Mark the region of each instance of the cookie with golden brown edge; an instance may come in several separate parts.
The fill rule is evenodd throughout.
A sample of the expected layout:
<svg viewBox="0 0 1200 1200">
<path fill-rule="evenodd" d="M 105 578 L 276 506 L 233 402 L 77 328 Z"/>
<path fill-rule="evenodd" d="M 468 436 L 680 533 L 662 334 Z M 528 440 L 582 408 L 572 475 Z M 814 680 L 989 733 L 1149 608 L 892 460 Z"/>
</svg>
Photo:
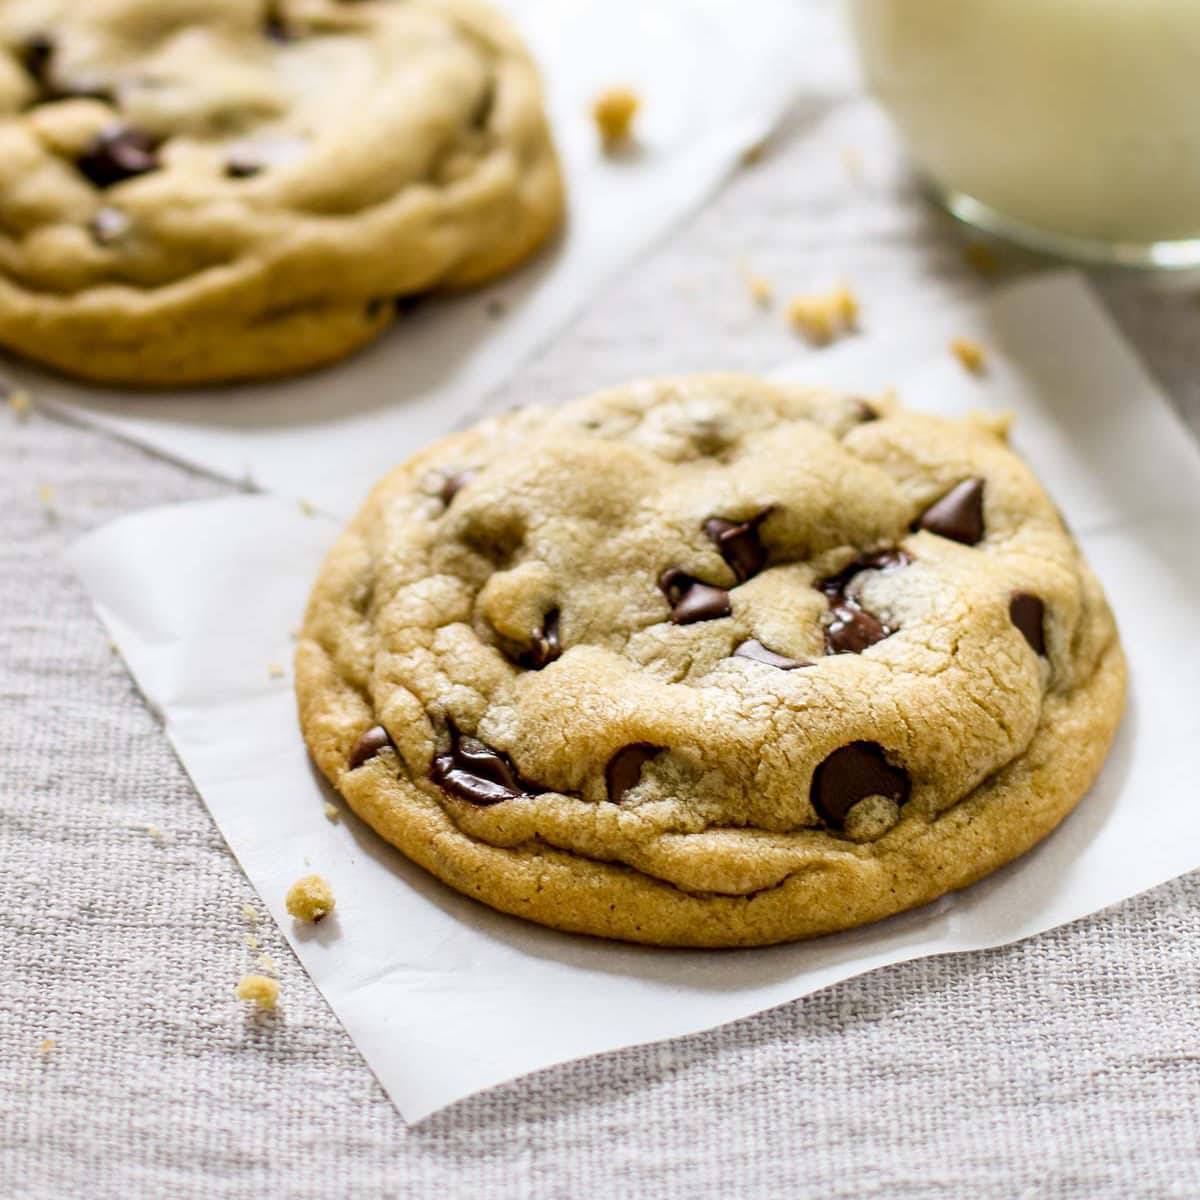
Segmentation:
<svg viewBox="0 0 1200 1200">
<path fill-rule="evenodd" d="M 329 555 L 313 591 L 295 661 L 300 719 L 313 758 L 358 814 L 412 859 L 458 890 L 501 910 L 561 929 L 662 945 L 739 946 L 811 936 L 880 919 L 974 882 L 1043 839 L 1084 795 L 1104 760 L 1122 710 L 1126 666 L 1102 591 L 1038 481 L 1007 445 L 1004 422 L 990 417 L 954 421 L 820 391 L 734 376 L 708 376 L 635 384 L 555 410 L 523 409 L 440 441 L 384 478 Z"/>
<path fill-rule="evenodd" d="M 508 270 L 532 253 L 560 224 L 563 188 L 535 69 L 507 20 L 474 0 L 0 0 L 0 346 L 85 379 L 145 386 L 223 381 L 296 372 L 335 360 L 374 339 L 393 322 L 397 301 L 433 290 L 472 286 Z"/>
</svg>

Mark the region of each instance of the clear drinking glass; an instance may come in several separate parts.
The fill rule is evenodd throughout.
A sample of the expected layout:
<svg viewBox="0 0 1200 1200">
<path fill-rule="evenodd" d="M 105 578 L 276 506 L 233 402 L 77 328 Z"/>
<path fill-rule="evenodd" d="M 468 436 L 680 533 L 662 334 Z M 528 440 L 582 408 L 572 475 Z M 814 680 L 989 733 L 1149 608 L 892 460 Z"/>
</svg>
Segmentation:
<svg viewBox="0 0 1200 1200">
<path fill-rule="evenodd" d="M 849 0 L 851 21 L 868 84 L 894 119 L 914 158 L 947 208 L 963 221 L 1031 247 L 1088 262 L 1176 268 L 1200 267 L 1200 0 Z"/>
</svg>

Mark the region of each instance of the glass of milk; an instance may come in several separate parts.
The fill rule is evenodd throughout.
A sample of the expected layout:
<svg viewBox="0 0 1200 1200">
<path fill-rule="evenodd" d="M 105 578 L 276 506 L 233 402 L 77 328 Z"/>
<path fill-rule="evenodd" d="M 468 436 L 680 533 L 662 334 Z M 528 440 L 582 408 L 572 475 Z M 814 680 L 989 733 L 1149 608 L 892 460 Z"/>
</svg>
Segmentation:
<svg viewBox="0 0 1200 1200">
<path fill-rule="evenodd" d="M 950 211 L 969 223 L 1039 249 L 1085 261 L 1179 268 L 1200 266 L 1200 0 L 849 0 L 852 23 L 869 85 L 893 117 L 912 154 Z"/>
</svg>

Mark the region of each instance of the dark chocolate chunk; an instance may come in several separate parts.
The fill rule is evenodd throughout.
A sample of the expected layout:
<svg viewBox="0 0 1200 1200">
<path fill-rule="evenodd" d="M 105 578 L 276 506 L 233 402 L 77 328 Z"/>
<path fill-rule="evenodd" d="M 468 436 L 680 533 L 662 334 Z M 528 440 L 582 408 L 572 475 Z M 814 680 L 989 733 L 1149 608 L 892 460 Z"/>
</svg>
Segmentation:
<svg viewBox="0 0 1200 1200">
<path fill-rule="evenodd" d="M 449 751 L 435 757 L 430 777 L 447 792 L 474 805 L 484 807 L 535 793 L 537 789 L 521 779 L 508 757 L 475 738 L 462 735 L 451 725 L 451 746 Z"/>
<path fill-rule="evenodd" d="M 1046 653 L 1046 647 L 1044 627 L 1044 617 L 1045 607 L 1043 601 L 1037 596 L 1027 593 L 1018 592 L 1012 596 L 1009 608 L 1010 619 L 1023 636 L 1035 653 L 1043 657 Z"/>
<path fill-rule="evenodd" d="M 833 615 L 825 630 L 826 650 L 828 654 L 859 653 L 896 632 L 862 607 L 858 599 L 846 592 L 851 582 L 863 570 L 877 570 L 885 573 L 905 567 L 913 560 L 902 550 L 884 550 L 855 559 L 838 573 L 819 582 L 817 586 L 827 597 Z"/>
<path fill-rule="evenodd" d="M 983 497 L 984 491 L 984 479 L 972 478 L 961 482 L 928 508 L 917 520 L 916 527 L 960 543 L 973 546 L 979 543 L 984 535 Z"/>
<path fill-rule="evenodd" d="M 748 520 L 740 523 L 717 517 L 709 518 L 703 525 L 704 532 L 713 541 L 721 555 L 731 568 L 739 582 L 744 582 L 761 571 L 766 563 L 767 555 L 759 536 L 758 527 L 772 512 L 772 507 L 767 507 Z"/>
<path fill-rule="evenodd" d="M 634 743 L 623 747 L 610 758 L 605 770 L 605 776 L 608 798 L 612 803 L 620 803 L 625 793 L 638 784 L 643 765 L 661 753 L 663 748 L 647 743 Z"/>
<path fill-rule="evenodd" d="M 542 629 L 534 638 L 528 650 L 523 653 L 519 660 L 520 664 L 530 669 L 540 670 L 561 656 L 561 647 L 559 634 L 560 614 L 559 609 L 552 609 L 545 615 Z"/>
<path fill-rule="evenodd" d="M 789 670 L 811 666 L 810 662 L 783 656 L 771 650 L 755 639 L 750 639 L 741 643 L 733 652 L 733 656 L 745 658 L 783 670 Z"/>
<path fill-rule="evenodd" d="M 837 830 L 842 829 L 847 815 L 854 805 L 868 796 L 879 795 L 889 798 L 901 806 L 908 801 L 910 794 L 910 781 L 906 771 L 889 763 L 881 746 L 873 742 L 855 741 L 833 752 L 818 766 L 813 776 L 810 794 L 812 806 L 827 827 Z"/>
<path fill-rule="evenodd" d="M 263 162 L 243 150 L 236 150 L 231 152 L 226 160 L 225 173 L 229 178 L 249 178 L 261 173 L 264 168 Z"/>
<path fill-rule="evenodd" d="M 40 85 L 45 85 L 49 64 L 54 52 L 55 46 L 53 38 L 45 33 L 35 33 L 28 38 L 20 48 L 20 60 L 25 70 Z"/>
<path fill-rule="evenodd" d="M 386 730 L 381 725 L 376 725 L 365 731 L 358 739 L 350 754 L 348 761 L 348 768 L 352 770 L 357 768 L 376 756 L 386 748 L 392 746 L 392 741 Z"/>
<path fill-rule="evenodd" d="M 289 26 L 283 13 L 281 4 L 276 1 L 268 4 L 263 26 L 263 33 L 270 40 L 280 44 L 285 44 L 296 39 L 297 35 Z"/>
<path fill-rule="evenodd" d="M 832 606 L 832 618 L 825 630 L 826 650 L 827 654 L 859 653 L 890 636 L 895 630 L 881 622 L 875 615 L 860 607 L 857 601 L 849 599 Z"/>
<path fill-rule="evenodd" d="M 113 207 L 105 207 L 98 210 L 88 223 L 88 229 L 97 245 L 107 246 L 119 240 L 129 231 L 131 224 L 130 218 L 121 210 Z"/>
<path fill-rule="evenodd" d="M 447 472 L 439 494 L 444 504 L 449 506 L 458 493 L 464 487 L 479 473 L 479 468 L 467 468 L 456 472 Z"/>
<path fill-rule="evenodd" d="M 880 414 L 870 403 L 860 398 L 854 400 L 854 408 L 855 414 L 860 423 L 867 423 L 880 419 Z"/>
<path fill-rule="evenodd" d="M 672 568 L 660 575 L 659 586 L 672 606 L 671 621 L 677 624 L 686 624 L 725 617 L 731 613 L 729 593 L 724 589 L 701 582 L 677 568 Z"/>
<path fill-rule="evenodd" d="M 123 181 L 156 170 L 160 165 L 154 142 L 145 131 L 129 125 L 112 125 L 100 133 L 77 161 L 78 169 L 98 188 L 106 188 Z"/>
</svg>

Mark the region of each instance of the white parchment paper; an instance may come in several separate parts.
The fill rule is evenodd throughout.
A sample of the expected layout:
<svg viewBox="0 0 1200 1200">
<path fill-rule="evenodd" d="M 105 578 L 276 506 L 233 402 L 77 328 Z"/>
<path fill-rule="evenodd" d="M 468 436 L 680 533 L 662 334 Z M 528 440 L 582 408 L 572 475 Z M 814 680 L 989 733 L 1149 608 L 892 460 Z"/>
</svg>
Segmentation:
<svg viewBox="0 0 1200 1200">
<path fill-rule="evenodd" d="M 702 1030 L 798 997 L 864 971 L 917 957 L 1004 944 L 1083 916 L 1200 865 L 1200 816 L 1194 762 L 1200 735 L 1200 644 L 1195 617 L 1200 585 L 1200 452 L 1080 280 L 1060 274 L 1017 285 L 988 304 L 916 322 L 889 341 L 865 341 L 805 362 L 803 375 L 869 391 L 893 383 L 909 405 L 953 414 L 974 407 L 1015 409 L 1018 445 L 1057 498 L 1109 591 L 1133 668 L 1130 709 L 1099 784 L 1055 834 L 1025 858 L 963 893 L 873 927 L 787 947 L 735 952 L 661 951 L 562 935 L 493 912 L 452 892 L 411 865 L 347 813 L 334 825 L 322 813 L 329 794 L 309 764 L 296 725 L 290 678 L 272 679 L 267 664 L 287 661 L 308 588 L 338 525 L 280 497 L 246 497 L 154 510 L 120 520 L 79 543 L 72 558 L 107 625 L 225 837 L 302 961 L 403 1115 L 412 1122 L 478 1089 L 571 1058 Z M 282 906 L 288 884 L 310 869 L 326 875 L 338 897 L 338 915 L 312 930 L 295 926 Z M 956 333 L 977 337 L 991 348 L 989 373 L 970 377 L 945 349 Z"/>
<path fill-rule="evenodd" d="M 543 71 L 554 132 L 566 169 L 570 213 L 562 242 L 521 270 L 481 292 L 428 302 L 403 319 L 376 344 L 343 363 L 300 378 L 248 386 L 140 394 L 74 384 L 20 363 L 7 363 L 5 371 L 29 388 L 40 404 L 231 480 L 307 500 L 331 512 L 352 509 L 372 480 L 395 462 L 473 411 L 487 393 L 574 316 L 603 282 L 689 213 L 781 116 L 804 77 L 812 90 L 845 54 L 840 42 L 824 35 L 822 55 L 805 55 L 804 48 L 830 22 L 827 8 L 790 0 L 653 0 L 500 0 L 514 15 Z M 613 159 L 601 154 L 590 116 L 590 101 L 601 88 L 619 83 L 635 87 L 644 98 L 636 152 Z"/>
</svg>

